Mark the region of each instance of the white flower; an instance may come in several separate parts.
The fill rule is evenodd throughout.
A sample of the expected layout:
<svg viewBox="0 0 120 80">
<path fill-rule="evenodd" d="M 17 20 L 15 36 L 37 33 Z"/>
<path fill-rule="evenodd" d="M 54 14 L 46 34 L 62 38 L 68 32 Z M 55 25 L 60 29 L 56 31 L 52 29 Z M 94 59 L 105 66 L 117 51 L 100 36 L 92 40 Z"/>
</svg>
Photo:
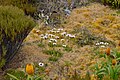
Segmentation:
<svg viewBox="0 0 120 80">
<path fill-rule="evenodd" d="M 47 39 L 48 37 L 47 36 L 43 36 L 43 39 Z"/>
<path fill-rule="evenodd" d="M 101 48 L 104 48 L 106 46 L 102 45 L 101 44 Z"/>
<path fill-rule="evenodd" d="M 56 39 L 50 39 L 50 41 L 58 42 L 57 41 Z"/>
<path fill-rule="evenodd" d="M 56 38 L 54 41 L 55 42 L 57 42 Z"/>
<path fill-rule="evenodd" d="M 37 33 L 41 31 L 39 30 L 36 31 Z"/>
<path fill-rule="evenodd" d="M 52 33 L 55 33 L 53 32 L 55 31 L 51 30 Z"/>
<path fill-rule="evenodd" d="M 41 67 L 45 66 L 44 65 L 44 63 L 40 62 L 38 65 Z"/>
<path fill-rule="evenodd" d="M 107 45 L 110 44 L 106 42 L 103 44 Z"/>
<path fill-rule="evenodd" d="M 63 28 L 59 28 L 58 31 L 63 31 Z"/>
<path fill-rule="evenodd" d="M 66 38 L 67 37 L 73 36 L 70 34 L 66 34 Z"/>
<path fill-rule="evenodd" d="M 45 24 L 48 25 L 48 22 L 46 20 Z"/>
<path fill-rule="evenodd" d="M 59 39 L 59 36 L 55 36 L 56 39 Z"/>
<path fill-rule="evenodd" d="M 44 35 L 45 34 L 41 34 L 40 37 L 43 37 Z"/>
<path fill-rule="evenodd" d="M 52 33 L 56 33 L 56 31 L 51 31 Z"/>
<path fill-rule="evenodd" d="M 61 31 L 56 31 L 58 33 Z"/>
<path fill-rule="evenodd" d="M 96 46 L 100 45 L 100 43 L 96 43 Z"/>
<path fill-rule="evenodd" d="M 45 17 L 43 13 L 40 15 L 43 17 Z"/>
<path fill-rule="evenodd" d="M 53 28 L 53 30 L 56 30 L 56 28 Z"/>
<path fill-rule="evenodd" d="M 53 31 L 57 29 L 55 28 L 52 29 Z"/>
<path fill-rule="evenodd" d="M 57 43 L 53 43 L 53 45 L 57 45 Z"/>
<path fill-rule="evenodd" d="M 64 47 L 66 47 L 66 45 L 61 45 Z"/>
<path fill-rule="evenodd" d="M 64 41 L 64 39 L 61 39 L 61 41 Z"/>
<path fill-rule="evenodd" d="M 46 16 L 47 21 L 49 18 L 49 16 Z"/>
<path fill-rule="evenodd" d="M 50 44 L 52 41 L 49 41 Z"/>
<path fill-rule="evenodd" d="M 54 41 L 54 39 L 49 39 L 52 41 Z"/>
<path fill-rule="evenodd" d="M 75 35 L 69 35 L 70 38 L 75 38 Z"/>
<path fill-rule="evenodd" d="M 60 34 L 63 36 L 68 33 L 64 32 Z"/>
<path fill-rule="evenodd" d="M 100 42 L 100 44 L 104 44 L 104 42 Z"/>
</svg>

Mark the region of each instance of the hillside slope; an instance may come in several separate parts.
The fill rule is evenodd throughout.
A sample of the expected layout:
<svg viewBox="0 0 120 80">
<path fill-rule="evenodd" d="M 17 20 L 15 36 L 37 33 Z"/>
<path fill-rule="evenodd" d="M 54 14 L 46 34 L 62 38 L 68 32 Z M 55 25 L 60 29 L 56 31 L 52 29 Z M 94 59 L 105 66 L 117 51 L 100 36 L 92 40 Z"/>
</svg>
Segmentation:
<svg viewBox="0 0 120 80">
<path fill-rule="evenodd" d="M 117 45 L 120 39 L 120 15 L 115 12 L 118 10 L 114 10 L 106 6 L 97 3 L 93 3 L 89 5 L 81 8 L 77 8 L 72 11 L 71 15 L 67 17 L 63 24 L 61 24 L 61 28 L 54 28 L 44 27 L 41 25 L 39 25 L 39 27 L 34 28 L 25 40 L 21 48 L 18 53 L 18 54 L 9 65 L 9 67 L 14 68 L 18 68 L 23 67 L 28 63 L 37 63 L 41 62 L 45 63 L 50 70 L 50 72 L 49 77 L 54 78 L 56 75 L 61 80 L 60 78 L 64 78 L 67 79 L 68 73 L 71 74 L 76 70 L 78 74 L 82 74 L 83 77 L 86 73 L 88 71 L 92 72 L 91 69 L 94 65 L 97 62 L 104 61 L 104 58 L 100 58 L 95 54 L 96 44 L 98 42 L 103 42 L 108 43 L 108 45 L 101 48 L 101 46 L 99 46 L 101 53 L 105 53 L 104 52 L 107 47 L 115 48 L 119 48 Z M 49 50 L 56 50 L 64 54 L 57 60 L 59 61 L 51 62 L 48 58 L 52 56 L 51 55 L 43 54 L 45 53 L 43 52 Z M 47 35 L 45 34 L 51 34 L 59 37 L 56 42 L 57 46 L 50 47 L 49 44 L 49 42 L 51 38 L 49 37 L 46 39 L 42 39 L 44 38 L 39 36 L 43 35 Z M 68 37 L 70 36 L 61 36 L 61 33 L 63 33 L 65 32 L 68 34 L 74 35 L 76 37 L 70 38 Z M 58 33 L 56 32 L 60 29 L 64 29 L 59 32 Z M 62 41 L 61 43 L 61 39 L 64 39 L 63 43 Z M 50 31 L 56 31 L 55 33 Z M 66 44 L 67 48 L 64 47 Z"/>
</svg>

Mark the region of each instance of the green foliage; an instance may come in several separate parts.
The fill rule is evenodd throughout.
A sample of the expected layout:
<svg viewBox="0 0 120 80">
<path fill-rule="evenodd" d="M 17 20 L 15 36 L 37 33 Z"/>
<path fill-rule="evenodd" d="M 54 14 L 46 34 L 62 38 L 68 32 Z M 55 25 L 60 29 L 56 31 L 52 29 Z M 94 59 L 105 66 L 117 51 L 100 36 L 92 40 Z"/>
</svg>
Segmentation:
<svg viewBox="0 0 120 80">
<path fill-rule="evenodd" d="M 5 58 L 6 53 L 7 51 L 5 47 L 3 45 L 2 47 L 3 53 L 2 53 L 0 61 L 0 67 L 1 69 L 3 65 L 4 66 L 6 61 Z"/>
<path fill-rule="evenodd" d="M 33 75 L 35 76 L 26 75 L 24 71 L 21 71 L 12 69 L 7 71 L 7 76 L 6 74 L 4 78 L 6 79 L 4 80 L 44 80 L 40 77 L 42 76 Z"/>
<path fill-rule="evenodd" d="M 68 52 L 72 51 L 72 47 L 71 49 L 69 46 L 66 46 L 65 48 L 64 46 L 64 50 Z"/>
<path fill-rule="evenodd" d="M 58 44 L 54 45 L 53 43 L 48 43 L 48 46 L 51 47 L 60 47 L 62 46 Z"/>
<path fill-rule="evenodd" d="M 3 57 L 0 61 L 0 68 L 2 68 L 5 64 L 6 61 Z"/>
<path fill-rule="evenodd" d="M 7 73 L 7 75 L 16 80 L 19 80 L 17 77 L 11 74 Z"/>
<path fill-rule="evenodd" d="M 106 80 L 103 78 L 110 78 L 107 80 L 118 80 L 120 71 L 120 63 L 119 65 L 120 57 L 120 52 L 116 51 L 118 50 L 112 50 L 114 51 L 110 53 L 110 56 L 108 56 L 105 54 L 103 54 L 102 58 L 103 56 L 106 60 L 106 61 L 99 63 L 95 64 L 94 71 L 95 69 L 95 75 L 97 75 L 97 76 L 100 80 L 104 80 L 102 79 Z M 116 62 L 114 63 L 116 63 L 114 66 L 112 61 L 114 57 L 115 60 L 116 58 Z"/>
<path fill-rule="evenodd" d="M 39 43 L 38 45 L 39 47 L 43 47 L 46 46 L 42 43 Z"/>
<path fill-rule="evenodd" d="M 105 74 L 104 71 L 106 70 L 103 69 L 104 65 L 102 62 L 102 64 L 99 68 L 99 64 L 98 63 L 94 65 L 96 66 L 94 67 L 95 71 L 95 75 L 97 75 L 97 77 L 101 80 L 102 80 Z"/>
<path fill-rule="evenodd" d="M 58 57 L 52 56 L 50 58 L 49 56 L 49 61 L 53 61 L 54 62 L 58 61 Z"/>
<path fill-rule="evenodd" d="M 27 78 L 28 77 L 24 75 L 26 74 L 22 71 L 15 70 L 11 69 L 11 70 L 6 71 L 7 75 L 5 75 L 5 80 L 10 80 L 11 77 L 12 79 L 13 80 L 23 80 Z"/>
<path fill-rule="evenodd" d="M 30 29 L 34 27 L 35 25 L 34 21 L 31 19 L 29 18 L 31 17 L 24 16 L 24 12 L 18 8 L 17 7 L 9 6 L 0 6 L 0 29 L 1 27 L 0 33 L 6 32 L 5 33 L 6 35 L 12 39 L 14 39 L 17 35 L 18 33 L 23 32 L 25 32 L 23 31 L 29 28 L 30 28 Z M 1 34 L 0 39 L 2 42 L 1 38 L 2 40 L 3 36 L 2 38 L 3 34 L 2 36 Z"/>
<path fill-rule="evenodd" d="M 111 55 L 115 57 L 114 58 L 118 59 L 119 61 L 120 59 L 120 52 L 114 49 L 112 53 L 111 51 Z"/>
<path fill-rule="evenodd" d="M 54 50 L 45 50 L 44 53 L 45 53 L 52 56 L 61 57 L 62 55 L 62 53 L 58 51 Z"/>
<path fill-rule="evenodd" d="M 33 16 L 33 15 L 36 11 L 36 5 L 35 7 L 36 1 L 34 0 L 29 0 L 31 1 L 27 0 L 1 0 L 0 3 L 0 5 L 6 5 L 4 6 L 8 5 L 12 5 L 17 7 L 21 9 L 28 15 L 29 14 Z"/>
<path fill-rule="evenodd" d="M 2 50 L 1 54 L 2 54 L 0 57 L 1 57 L 0 60 L 0 68 L 4 65 L 6 60 L 5 58 L 7 54 L 9 54 L 8 50 L 11 46 L 12 47 L 16 45 L 16 46 L 17 48 L 16 42 L 18 45 L 18 41 L 19 43 L 21 39 L 22 42 L 23 38 L 27 37 L 24 35 L 28 34 L 29 31 L 35 26 L 35 22 L 29 17 L 25 16 L 24 12 L 20 9 L 16 7 L 10 6 L 0 6 L 0 35 L 1 33 L 0 38 L 0 49 Z M 10 45 L 14 43 L 15 45 Z M 13 52 L 10 54 L 13 54 L 14 50 Z M 12 52 L 13 47 L 11 50 Z M 10 57 L 9 55 L 8 57 Z"/>
<path fill-rule="evenodd" d="M 103 2 L 101 3 L 107 4 L 113 7 L 114 8 L 120 8 L 120 0 L 100 0 Z"/>
<path fill-rule="evenodd" d="M 120 65 L 117 65 L 113 66 L 110 64 L 102 64 L 101 68 L 100 66 L 99 68 L 97 63 L 95 68 L 96 70 L 95 74 L 99 77 L 98 78 L 101 80 L 102 80 L 105 75 L 111 76 L 109 77 L 114 80 L 118 80 L 119 76 L 118 73 L 119 75 L 120 69 Z"/>
</svg>

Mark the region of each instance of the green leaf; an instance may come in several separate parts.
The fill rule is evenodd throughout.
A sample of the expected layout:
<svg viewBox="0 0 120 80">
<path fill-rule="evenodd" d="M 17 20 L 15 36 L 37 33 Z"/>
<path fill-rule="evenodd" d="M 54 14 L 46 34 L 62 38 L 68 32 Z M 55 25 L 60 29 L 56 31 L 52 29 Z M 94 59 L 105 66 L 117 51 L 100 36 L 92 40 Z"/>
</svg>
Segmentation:
<svg viewBox="0 0 120 80">
<path fill-rule="evenodd" d="M 120 72 L 120 65 L 116 65 L 114 69 L 114 73 L 116 73 Z"/>
<path fill-rule="evenodd" d="M 37 77 L 35 80 L 42 80 L 41 77 Z"/>
<path fill-rule="evenodd" d="M 114 76 L 114 70 L 111 65 L 108 65 L 107 70 L 108 68 L 108 73 L 112 79 Z"/>
<path fill-rule="evenodd" d="M 120 58 L 115 59 L 118 60 L 120 60 Z"/>
<path fill-rule="evenodd" d="M 97 72 L 97 76 L 98 75 L 102 73 L 106 74 L 106 70 L 107 69 L 103 68 L 101 69 Z"/>
<path fill-rule="evenodd" d="M 14 79 L 19 80 L 21 79 L 19 79 L 15 76 L 11 74 L 7 73 L 7 75 Z"/>
</svg>

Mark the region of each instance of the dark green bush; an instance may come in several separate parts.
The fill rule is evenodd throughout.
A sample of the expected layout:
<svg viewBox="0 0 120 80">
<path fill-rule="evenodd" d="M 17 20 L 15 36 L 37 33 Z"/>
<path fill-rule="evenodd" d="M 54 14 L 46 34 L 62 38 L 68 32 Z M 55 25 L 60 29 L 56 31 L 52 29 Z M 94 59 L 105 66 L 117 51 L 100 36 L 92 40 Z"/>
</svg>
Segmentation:
<svg viewBox="0 0 120 80">
<path fill-rule="evenodd" d="M 101 0 L 103 4 L 104 2 L 105 6 L 107 4 L 113 7 L 114 8 L 120 8 L 120 0 Z"/>
<path fill-rule="evenodd" d="M 28 34 L 33 27 L 35 26 L 35 22 L 29 17 L 25 16 L 24 12 L 20 9 L 16 7 L 10 6 L 0 6 L 0 68 L 6 63 L 4 62 L 9 62 L 15 54 L 15 53 L 19 48 L 24 39 Z"/>
</svg>

